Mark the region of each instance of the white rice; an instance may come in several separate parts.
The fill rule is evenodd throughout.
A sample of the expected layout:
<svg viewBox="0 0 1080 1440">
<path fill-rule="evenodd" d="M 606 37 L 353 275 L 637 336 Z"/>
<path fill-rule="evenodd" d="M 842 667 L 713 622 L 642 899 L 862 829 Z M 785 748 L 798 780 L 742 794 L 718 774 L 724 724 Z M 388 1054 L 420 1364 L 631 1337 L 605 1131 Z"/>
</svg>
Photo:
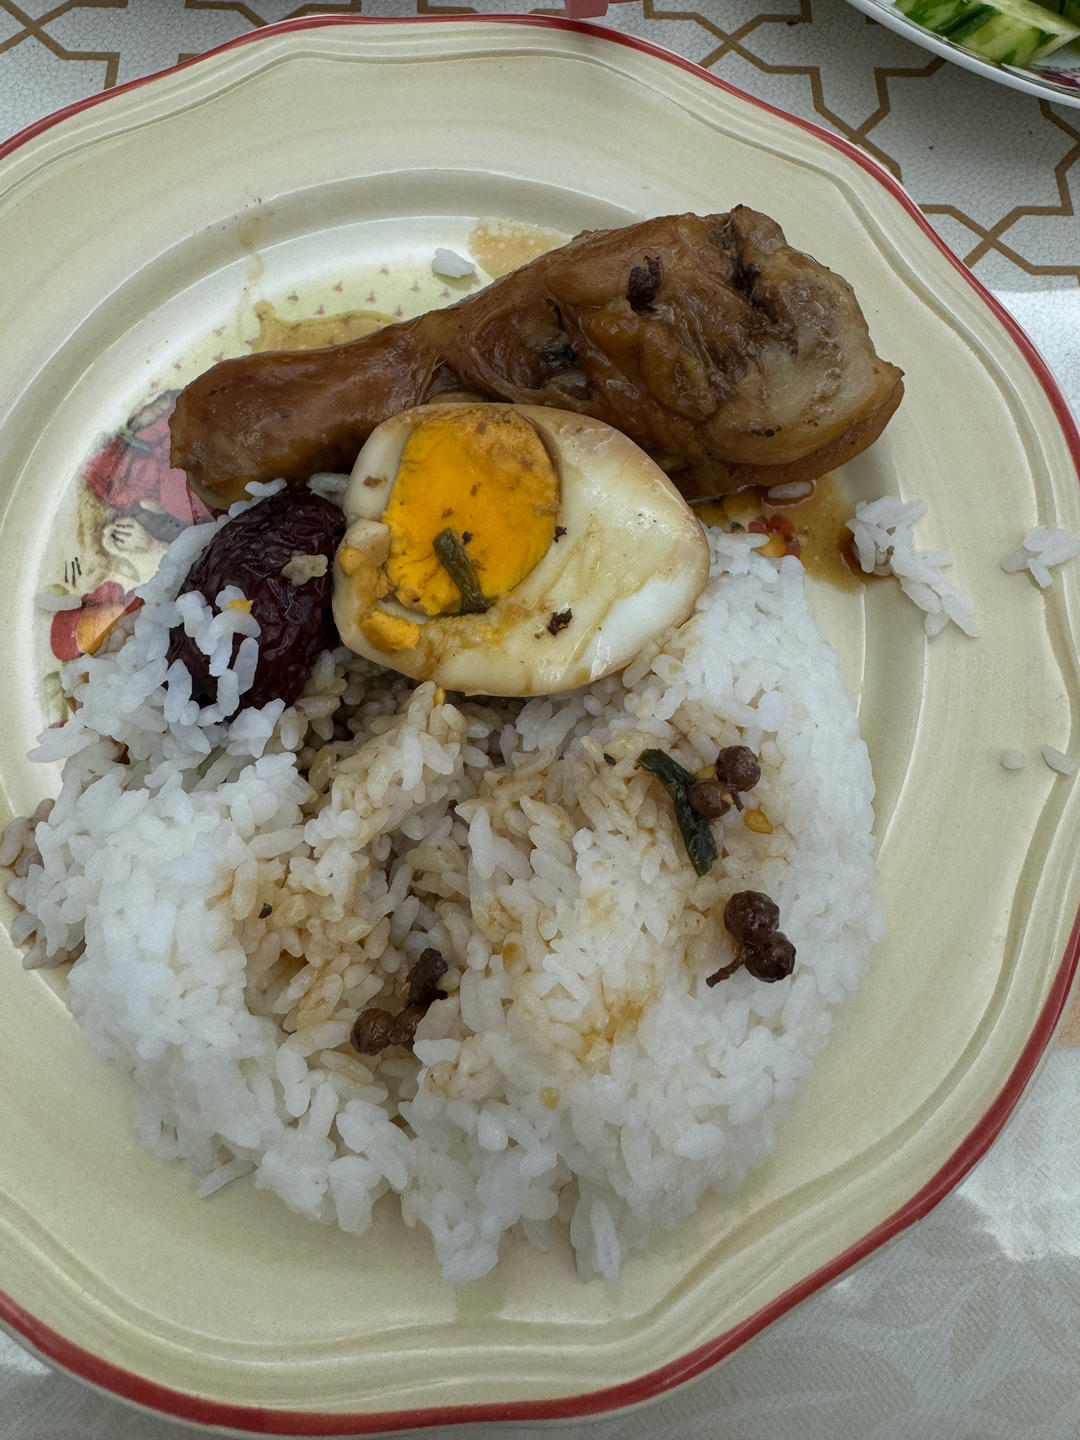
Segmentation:
<svg viewBox="0 0 1080 1440">
<path fill-rule="evenodd" d="M 812 494 L 814 489 L 813 483 L 808 481 L 794 481 L 776 485 L 767 490 L 765 498 L 772 504 L 801 500 L 806 498 Z"/>
<path fill-rule="evenodd" d="M 61 793 L 50 813 L 24 825 L 3 853 L 37 847 L 9 887 L 34 935 L 31 964 L 79 956 L 70 970 L 69 1003 L 92 1048 L 133 1077 L 139 1137 L 158 1155 L 183 1159 L 205 1195 L 248 1172 L 298 1212 L 362 1234 L 382 1196 L 395 1195 L 406 1223 L 428 1227 L 446 1279 L 463 1283 L 491 1270 L 508 1231 L 543 1250 L 568 1233 L 582 1276 L 616 1277 L 627 1254 L 741 1182 L 774 1148 L 777 1129 L 829 1033 L 833 1010 L 858 984 L 881 923 L 874 887 L 870 766 L 834 656 L 809 617 L 799 561 L 755 555 L 756 536 L 712 534 L 714 575 L 690 622 L 644 652 L 625 673 L 568 695 L 523 701 L 445 700 L 433 686 L 386 675 L 344 651 L 321 659 L 299 704 L 236 712 L 257 644 L 251 615 L 175 591 L 215 524 L 182 533 L 149 586 L 126 644 L 66 668 L 78 712 L 43 737 L 35 759 L 65 761 Z M 751 800 L 773 829 L 756 834 L 733 813 L 717 825 L 725 856 L 701 879 L 689 866 L 666 793 L 635 763 L 644 747 L 661 746 L 698 773 L 726 743 L 746 743 L 760 755 L 764 775 Z M 746 887 L 770 893 L 799 955 L 792 977 L 769 986 L 740 971 L 711 989 L 704 978 L 733 955 L 721 916 L 728 895 Z M 399 1009 L 405 973 L 428 945 L 447 959 L 446 992 L 421 1021 L 414 1051 L 360 1057 L 348 1046 L 352 1022 L 370 1004 Z M 183 667 L 165 662 L 170 627 L 179 623 L 192 634 L 222 675 L 218 704 L 199 707 Z M 228 664 L 234 633 L 251 646 Z"/>
<path fill-rule="evenodd" d="M 437 247 L 432 262 L 432 269 L 435 274 L 445 278 L 463 278 L 476 273 L 476 266 L 471 260 L 445 247 Z"/>
<path fill-rule="evenodd" d="M 1048 745 L 1043 745 L 1041 749 L 1041 754 L 1047 766 L 1058 773 L 1068 776 L 1074 775 L 1077 770 L 1077 760 L 1065 753 Z"/>
<path fill-rule="evenodd" d="M 1026 569 L 1040 588 L 1048 588 L 1052 581 L 1050 567 L 1062 564 L 1075 557 L 1080 551 L 1080 538 L 1068 529 L 1037 526 L 1027 532 L 1024 537 L 1021 546 L 1002 559 L 1000 568 L 1010 573 Z"/>
<path fill-rule="evenodd" d="M 310 477 L 307 483 L 308 488 L 327 498 L 340 500 L 348 486 L 350 475 L 345 473 L 320 472 Z"/>
<path fill-rule="evenodd" d="M 283 567 L 281 573 L 284 578 L 295 586 L 300 586 L 315 578 L 325 576 L 330 565 L 327 556 L 323 554 L 296 553 Z"/>
<path fill-rule="evenodd" d="M 914 524 L 926 514 L 926 503 L 921 501 L 904 502 L 894 496 L 884 496 L 872 502 L 857 502 L 854 519 L 846 523 L 852 532 L 860 565 L 864 573 L 896 576 L 904 594 L 925 612 L 925 628 L 928 635 L 938 634 L 950 621 L 972 638 L 979 634 L 974 618 L 974 602 L 968 591 L 954 585 L 945 578 L 944 571 L 953 561 L 947 553 L 919 551 L 914 542 Z"/>
</svg>

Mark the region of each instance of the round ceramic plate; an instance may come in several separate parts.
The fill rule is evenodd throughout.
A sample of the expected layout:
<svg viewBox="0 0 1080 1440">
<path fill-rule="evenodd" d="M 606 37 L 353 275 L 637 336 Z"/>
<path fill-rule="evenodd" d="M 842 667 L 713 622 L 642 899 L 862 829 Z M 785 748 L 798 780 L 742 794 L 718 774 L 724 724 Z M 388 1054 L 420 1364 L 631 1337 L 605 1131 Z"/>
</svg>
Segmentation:
<svg viewBox="0 0 1080 1440">
<path fill-rule="evenodd" d="M 893 179 L 854 149 L 744 96 L 669 54 L 586 25 L 478 20 L 287 24 L 40 124 L 8 145 L 0 170 L 0 250 L 8 304 L 0 366 L 0 547 L 8 594 L 0 654 L 0 774 L 7 811 L 27 812 L 56 781 L 23 758 L 49 706 L 37 588 L 90 583 L 77 554 L 137 576 L 155 541 L 115 526 L 111 510 L 80 518 L 75 479 L 146 402 L 222 351 L 251 340 L 260 300 L 284 320 L 366 304 L 395 314 L 450 298 L 430 290 L 432 247 L 496 244 L 487 264 L 574 230 L 676 211 L 716 212 L 743 201 L 778 218 L 790 238 L 853 282 L 880 352 L 907 371 L 907 398 L 882 439 L 846 470 L 855 495 L 924 497 L 920 544 L 955 554 L 954 579 L 974 592 L 982 638 L 924 635 L 921 614 L 889 583 L 851 594 L 817 587 L 814 601 L 855 693 L 876 776 L 880 875 L 888 928 L 861 994 L 847 1006 L 772 1159 L 733 1201 L 713 1202 L 625 1269 L 618 1285 L 579 1281 L 568 1248 L 542 1255 L 511 1244 L 489 1278 L 458 1291 L 440 1282 L 428 1241 L 386 1211 L 363 1242 L 298 1218 L 243 1180 L 201 1203 L 187 1174 L 136 1146 L 128 1089 L 84 1050 L 56 976 L 26 972 L 5 940 L 0 1018 L 0 1317 L 41 1353 L 111 1391 L 188 1419 L 263 1432 L 339 1434 L 462 1420 L 554 1418 L 637 1404 L 698 1373 L 932 1206 L 990 1143 L 1030 1078 L 1063 1006 L 1076 957 L 1080 790 L 1042 764 L 1038 745 L 1077 750 L 1079 566 L 1064 567 L 1045 594 L 998 562 L 1036 522 L 1080 528 L 1077 437 L 1051 379 L 1023 336 L 935 237 Z M 96 494 L 116 507 L 148 500 L 129 471 L 130 494 Z M 1034 757 L 1020 774 L 998 764 L 1006 746 Z M 153 405 L 132 423 L 140 433 L 154 425 Z"/>
<path fill-rule="evenodd" d="M 890 0 L 847 0 L 851 4 L 874 20 L 901 34 L 916 44 L 970 71 L 1012 88 L 1067 106 L 1080 107 L 1080 42 L 1075 41 L 1030 66 L 1018 67 L 990 61 L 931 31 L 901 13 Z"/>
</svg>

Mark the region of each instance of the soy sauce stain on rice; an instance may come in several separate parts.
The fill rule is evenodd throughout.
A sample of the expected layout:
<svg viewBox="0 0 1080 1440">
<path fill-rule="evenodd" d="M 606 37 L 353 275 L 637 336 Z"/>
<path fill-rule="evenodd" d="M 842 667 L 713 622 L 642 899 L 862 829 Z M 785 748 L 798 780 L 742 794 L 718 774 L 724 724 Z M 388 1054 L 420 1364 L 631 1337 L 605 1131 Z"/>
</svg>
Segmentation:
<svg viewBox="0 0 1080 1440">
<path fill-rule="evenodd" d="M 86 663 L 70 682 L 77 708 L 66 729 L 47 732 L 43 756 L 66 756 L 60 798 L 36 822 L 7 837 L 10 887 L 35 964 L 74 959 L 67 990 L 76 1021 L 119 1058 L 137 1092 L 151 1149 L 185 1159 L 204 1175 L 203 1194 L 236 1176 L 239 1159 L 302 1213 L 363 1232 L 375 1201 L 390 1188 L 430 1235 L 446 1280 L 459 1285 L 489 1272 L 509 1234 L 541 1245 L 568 1232 L 582 1276 L 616 1277 L 625 1259 L 760 1160 L 762 1124 L 772 1127 L 789 1102 L 773 1066 L 813 1048 L 826 1001 L 855 986 L 875 926 L 869 768 L 832 655 L 812 624 L 798 572 L 746 554 L 739 537 L 713 536 L 714 575 L 695 617 L 625 672 L 563 697 L 504 701 L 443 695 L 356 658 L 324 652 L 295 705 L 245 709 L 234 721 L 189 720 L 156 676 L 167 651 L 175 594 L 201 539 L 187 534 L 165 560 L 125 645 Z M 704 980 L 726 940 L 718 912 L 733 889 L 754 888 L 765 840 L 721 818 L 725 858 L 700 878 L 685 860 L 668 797 L 625 756 L 662 748 L 695 782 L 715 759 L 686 740 L 703 726 L 730 745 L 742 734 L 715 698 L 768 676 L 785 700 L 771 715 L 760 705 L 762 788 L 777 830 L 767 841 L 784 908 L 800 905 L 800 967 L 821 982 L 816 1005 L 789 1005 L 783 984 L 765 989 L 744 960 L 709 1004 Z M 241 1104 L 224 1128 L 249 1117 L 265 1139 L 240 1157 L 221 1132 L 177 1127 L 177 1113 L 220 1115 L 233 1088 Z M 182 1038 L 151 1014 L 134 1023 L 132 965 L 153 966 Z M 116 845 L 138 880 L 92 894 L 80 859 Z M 147 813 L 116 835 L 114 804 L 165 767 L 177 775 L 173 792 L 147 791 Z M 221 1033 L 254 1034 L 269 1040 L 248 1062 L 196 1065 Z M 176 1088 L 156 1089 L 135 1045 L 161 1041 Z M 828 756 L 804 769 L 793 757 L 806 727 L 831 738 Z M 787 798 L 795 791 L 814 808 L 813 841 L 792 831 Z M 136 897 L 151 887 L 163 930 L 148 950 Z M 752 592 L 750 630 L 726 579 L 729 565 Z M 757 946 L 757 970 L 781 968 L 776 930 Z M 190 884 L 192 826 L 199 830 L 203 882 Z M 212 1014 L 189 1002 L 210 983 L 219 997 Z M 123 714 L 102 707 L 119 684 L 126 694 Z M 303 1141 L 303 1165 L 280 1164 Z M 709 1087 L 722 1073 L 727 1092 L 717 1101 Z"/>
</svg>

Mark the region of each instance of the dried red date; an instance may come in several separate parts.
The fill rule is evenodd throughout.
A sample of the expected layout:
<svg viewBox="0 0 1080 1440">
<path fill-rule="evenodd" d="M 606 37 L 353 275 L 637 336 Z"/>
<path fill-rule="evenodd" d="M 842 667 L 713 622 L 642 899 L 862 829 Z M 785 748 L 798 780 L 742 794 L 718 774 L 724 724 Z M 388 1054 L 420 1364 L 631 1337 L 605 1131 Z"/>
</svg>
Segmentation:
<svg viewBox="0 0 1080 1440">
<path fill-rule="evenodd" d="M 300 694 L 319 652 L 339 644 L 331 609 L 334 555 L 346 527 L 341 508 L 309 490 L 289 489 L 265 499 L 233 519 L 220 530 L 191 568 L 179 592 L 198 591 L 211 603 L 226 586 L 237 586 L 252 603 L 251 612 L 260 624 L 258 663 L 253 687 L 241 696 L 241 707 L 259 707 L 276 697 L 290 705 Z M 181 659 L 192 676 L 193 694 L 202 704 L 216 700 L 217 682 L 209 673 L 208 659 L 179 626 L 173 631 L 167 660 Z M 327 572 L 296 585 L 281 572 L 296 555 L 326 556 Z"/>
</svg>

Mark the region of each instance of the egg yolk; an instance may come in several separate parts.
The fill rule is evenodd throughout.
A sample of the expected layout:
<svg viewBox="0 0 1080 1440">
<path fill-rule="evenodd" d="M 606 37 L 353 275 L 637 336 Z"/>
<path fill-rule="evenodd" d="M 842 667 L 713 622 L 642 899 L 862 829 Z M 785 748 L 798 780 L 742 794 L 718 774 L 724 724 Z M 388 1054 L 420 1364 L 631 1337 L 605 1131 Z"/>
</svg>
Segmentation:
<svg viewBox="0 0 1080 1440">
<path fill-rule="evenodd" d="M 430 416 L 413 430 L 403 449 L 395 482 L 382 521 L 390 532 L 390 551 L 385 570 L 400 602 L 432 616 L 460 613 L 463 593 L 435 551 L 436 538 L 450 530 L 468 558 L 484 597 L 491 601 L 517 586 L 541 559 L 552 543 L 559 504 L 559 482 L 555 467 L 535 427 L 517 412 L 456 408 L 451 414 Z"/>
<path fill-rule="evenodd" d="M 360 624 L 360 630 L 371 644 L 385 651 L 395 651 L 415 648 L 420 642 L 420 627 L 414 622 L 376 610 Z"/>
</svg>

